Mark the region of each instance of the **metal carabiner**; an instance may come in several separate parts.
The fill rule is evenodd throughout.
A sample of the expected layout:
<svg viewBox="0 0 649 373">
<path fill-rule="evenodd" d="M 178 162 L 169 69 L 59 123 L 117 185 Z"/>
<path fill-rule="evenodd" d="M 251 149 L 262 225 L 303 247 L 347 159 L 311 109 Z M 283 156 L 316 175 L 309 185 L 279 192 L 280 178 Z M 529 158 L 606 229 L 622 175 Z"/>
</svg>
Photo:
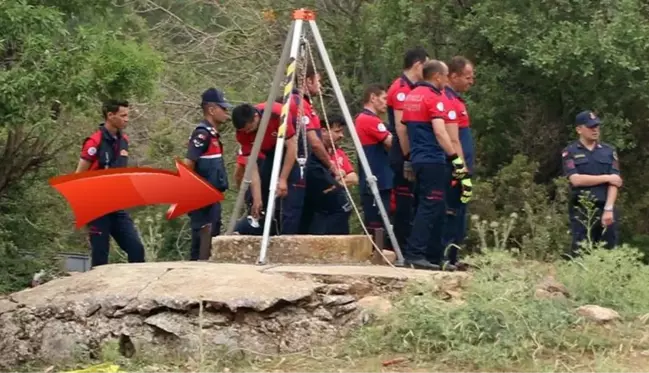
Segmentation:
<svg viewBox="0 0 649 373">
<path fill-rule="evenodd" d="M 306 162 L 306 158 L 302 157 L 298 157 L 297 160 L 300 167 L 300 178 L 303 179 L 304 179 L 304 170 Z"/>
</svg>

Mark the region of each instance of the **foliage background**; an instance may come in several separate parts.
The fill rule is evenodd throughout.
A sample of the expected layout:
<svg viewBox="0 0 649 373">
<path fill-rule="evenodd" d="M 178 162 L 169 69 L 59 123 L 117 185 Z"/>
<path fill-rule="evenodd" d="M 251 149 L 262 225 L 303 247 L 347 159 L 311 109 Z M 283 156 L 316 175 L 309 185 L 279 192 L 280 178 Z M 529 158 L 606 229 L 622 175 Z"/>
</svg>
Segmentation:
<svg viewBox="0 0 649 373">
<path fill-rule="evenodd" d="M 603 140 L 618 147 L 626 186 L 620 196 L 622 240 L 645 248 L 649 238 L 645 215 L 649 212 L 649 192 L 643 182 L 646 176 L 649 98 L 649 5 L 639 0 L 461 0 L 399 1 L 333 0 L 289 1 L 261 0 L 100 0 L 89 2 L 74 0 L 17 0 L 0 2 L 0 254 L 5 264 L 0 272 L 0 292 L 26 287 L 34 271 L 58 266 L 56 252 L 87 252 L 84 231 L 73 230 L 73 217 L 65 201 L 47 183 L 48 177 L 73 172 L 81 143 L 100 121 L 100 100 L 108 96 L 128 98 L 134 105 L 128 131 L 132 141 L 131 164 L 172 169 L 174 157 L 183 156 L 187 137 L 200 115 L 197 106 L 201 92 L 212 85 L 224 89 L 232 102 L 258 102 L 265 101 L 293 9 L 302 5 L 317 10 L 319 27 L 353 115 L 360 110 L 359 101 L 364 84 L 375 82 L 389 84 L 400 73 L 403 51 L 415 45 L 424 45 L 434 58 L 446 59 L 460 53 L 476 61 L 477 83 L 468 96 L 472 125 L 476 135 L 478 180 L 471 212 L 476 215 L 468 249 L 483 247 L 476 233 L 481 228 L 506 248 L 518 249 L 531 258 L 551 259 L 569 243 L 565 180 L 561 179 L 560 150 L 575 137 L 571 121 L 580 110 L 593 109 L 605 120 Z M 186 216 L 169 222 L 161 217 L 168 206 L 153 206 L 133 210 L 147 247 L 149 260 L 169 260 L 187 257 L 189 236 Z M 226 128 L 225 148 L 228 165 L 233 170 L 236 147 L 231 128 Z M 324 78 L 327 112 L 339 111 L 328 80 Z M 228 220 L 237 191 L 227 192 L 224 221 Z M 58 119 L 50 119 L 53 101 L 61 102 Z M 353 145 L 348 138 L 342 146 L 353 156 Z M 504 239 L 513 212 L 517 221 Z M 111 260 L 124 260 L 116 249 Z"/>
</svg>

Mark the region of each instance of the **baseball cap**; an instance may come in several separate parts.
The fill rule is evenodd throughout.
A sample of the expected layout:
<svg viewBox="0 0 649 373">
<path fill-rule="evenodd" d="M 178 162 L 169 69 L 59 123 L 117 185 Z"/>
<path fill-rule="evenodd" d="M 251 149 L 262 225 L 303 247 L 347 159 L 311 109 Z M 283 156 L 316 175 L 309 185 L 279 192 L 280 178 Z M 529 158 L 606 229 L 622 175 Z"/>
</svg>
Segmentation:
<svg viewBox="0 0 649 373">
<path fill-rule="evenodd" d="M 592 111 L 589 110 L 583 111 L 576 116 L 575 122 L 575 126 L 584 125 L 589 128 L 592 128 L 597 126 L 601 124 L 600 120 Z"/>
<path fill-rule="evenodd" d="M 208 88 L 202 95 L 202 104 L 210 103 L 214 103 L 220 106 L 224 109 L 228 110 L 232 108 L 232 105 L 226 100 L 223 92 L 215 88 Z"/>
</svg>

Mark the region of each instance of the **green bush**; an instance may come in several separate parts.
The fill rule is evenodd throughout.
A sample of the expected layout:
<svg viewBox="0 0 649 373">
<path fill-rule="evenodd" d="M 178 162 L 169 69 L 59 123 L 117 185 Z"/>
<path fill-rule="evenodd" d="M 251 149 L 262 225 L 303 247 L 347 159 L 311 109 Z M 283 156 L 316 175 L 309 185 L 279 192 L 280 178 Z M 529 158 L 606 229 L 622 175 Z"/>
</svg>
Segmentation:
<svg viewBox="0 0 649 373">
<path fill-rule="evenodd" d="M 560 263 L 557 267 L 557 277 L 574 295 L 574 300 L 582 304 L 595 304 L 605 307 L 609 307 L 616 310 L 626 317 L 632 317 L 649 312 L 649 274 L 641 260 L 642 256 L 639 250 L 624 245 L 614 250 L 594 250 L 589 254 L 571 261 Z"/>
<path fill-rule="evenodd" d="M 529 160 L 526 156 L 517 155 L 491 179 L 478 181 L 476 188 L 474 201 L 469 205 L 469 214 L 472 214 L 468 244 L 468 252 L 475 252 L 487 247 L 518 251 L 527 258 L 539 260 L 553 260 L 566 250 L 571 241 L 568 231 L 568 219 L 566 194 L 568 190 L 566 178 L 557 178 L 550 187 L 536 183 L 534 179 L 539 167 L 538 163 Z"/>
</svg>

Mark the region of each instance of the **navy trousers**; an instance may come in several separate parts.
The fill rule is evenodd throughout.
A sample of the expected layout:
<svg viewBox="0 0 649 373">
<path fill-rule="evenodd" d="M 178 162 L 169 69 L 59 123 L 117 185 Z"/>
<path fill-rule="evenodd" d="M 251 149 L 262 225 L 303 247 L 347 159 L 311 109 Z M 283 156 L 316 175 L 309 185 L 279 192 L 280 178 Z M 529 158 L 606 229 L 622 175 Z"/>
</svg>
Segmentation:
<svg viewBox="0 0 649 373">
<path fill-rule="evenodd" d="M 434 264 L 442 264 L 444 254 L 443 235 L 446 212 L 446 194 L 450 180 L 447 164 L 437 163 L 413 164 L 417 180 L 416 186 L 417 204 L 415 215 L 413 221 L 411 233 L 408 239 L 404 257 L 408 260 L 415 260 L 426 259 Z"/>
<path fill-rule="evenodd" d="M 143 245 L 138 233 L 130 216 L 126 211 L 120 210 L 103 216 L 92 221 L 88 224 L 89 232 L 89 240 L 91 248 L 91 267 L 108 264 L 110 237 L 112 236 L 123 251 L 127 254 L 129 263 L 145 262 L 145 253 Z"/>
<path fill-rule="evenodd" d="M 460 245 L 464 242 L 467 234 L 468 221 L 467 212 L 467 205 L 460 201 L 462 190 L 459 180 L 454 186 L 449 183 L 449 188 L 447 196 L 447 211 L 444 235 L 444 246 L 446 247 L 451 244 Z M 459 135 L 467 167 L 472 174 L 474 170 L 474 149 L 471 128 L 459 128 Z M 451 263 L 456 263 L 458 258 L 458 250 L 454 247 L 449 248 L 449 256 L 448 258 Z"/>
<path fill-rule="evenodd" d="M 411 231 L 412 221 L 415 211 L 415 185 L 403 177 L 403 167 L 396 167 L 393 165 L 394 176 L 395 202 L 395 209 L 393 218 L 394 233 L 401 249 L 405 247 Z"/>
<path fill-rule="evenodd" d="M 199 260 L 199 256 L 201 240 L 200 234 L 201 228 L 208 224 L 211 224 L 211 236 L 215 237 L 220 234 L 222 223 L 222 208 L 220 203 L 215 203 L 189 213 L 191 229 L 192 229 L 192 236 L 190 252 L 190 260 L 195 261 Z"/>
<path fill-rule="evenodd" d="M 605 249 L 612 249 L 618 244 L 618 226 L 616 222 L 619 217 L 618 211 L 614 211 L 614 223 L 606 228 L 602 227 L 601 220 L 603 209 L 603 204 L 599 204 L 591 222 L 590 235 L 591 242 L 596 245 L 600 242 L 605 242 Z M 585 215 L 583 210 L 571 205 L 569 208 L 570 220 L 570 227 L 572 236 L 571 251 L 569 254 L 573 256 L 577 255 L 580 248 L 578 243 L 588 240 L 588 227 L 583 223 L 588 223 L 588 219 Z"/>
</svg>

